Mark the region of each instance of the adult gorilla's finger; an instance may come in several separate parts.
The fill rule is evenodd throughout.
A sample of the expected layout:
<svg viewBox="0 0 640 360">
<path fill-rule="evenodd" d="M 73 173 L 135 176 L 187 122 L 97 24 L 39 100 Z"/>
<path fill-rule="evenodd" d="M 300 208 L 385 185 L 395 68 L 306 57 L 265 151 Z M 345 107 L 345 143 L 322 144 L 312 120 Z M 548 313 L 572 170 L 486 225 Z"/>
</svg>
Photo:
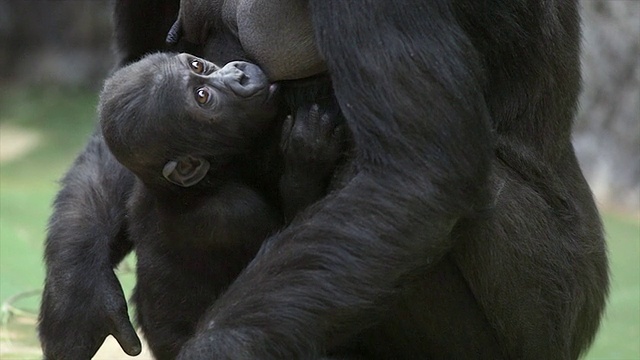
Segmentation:
<svg viewBox="0 0 640 360">
<path fill-rule="evenodd" d="M 141 342 L 126 313 L 115 318 L 114 319 L 114 327 L 112 331 L 112 334 L 119 344 L 125 353 L 131 356 L 135 356 L 141 353 Z"/>
</svg>

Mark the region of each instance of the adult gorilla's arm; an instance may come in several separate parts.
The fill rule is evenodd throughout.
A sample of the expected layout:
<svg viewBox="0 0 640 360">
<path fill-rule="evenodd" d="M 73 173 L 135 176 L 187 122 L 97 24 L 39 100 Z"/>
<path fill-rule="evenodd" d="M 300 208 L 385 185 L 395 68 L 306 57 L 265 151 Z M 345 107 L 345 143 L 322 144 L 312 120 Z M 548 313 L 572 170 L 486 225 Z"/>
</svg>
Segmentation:
<svg viewBox="0 0 640 360">
<path fill-rule="evenodd" d="M 126 302 L 120 284 L 112 270 L 132 248 L 132 244 L 125 234 L 126 220 L 126 200 L 133 183 L 133 175 L 118 163 L 109 151 L 98 131 L 90 140 L 85 150 L 76 160 L 71 170 L 67 173 L 62 182 L 63 186 L 54 203 L 54 211 L 51 217 L 45 246 L 46 278 L 40 314 L 39 333 L 45 359 L 90 359 L 109 334 L 113 334 L 126 352 L 131 355 L 139 354 L 141 347 L 140 342 L 128 318 Z"/>
<path fill-rule="evenodd" d="M 392 298 L 407 276 L 438 260 L 452 245 L 449 233 L 459 217 L 470 214 L 485 203 L 491 144 L 488 112 L 482 94 L 479 56 L 456 20 L 452 2 L 443 0 L 394 2 L 372 1 L 317 0 L 309 2 L 317 43 L 330 71 L 336 95 L 354 137 L 358 173 L 346 186 L 315 205 L 277 236 L 267 241 L 252 263 L 217 302 L 196 335 L 183 349 L 180 359 L 205 358 L 214 354 L 220 359 L 247 358 L 302 358 L 314 349 L 328 349 L 342 338 L 372 325 L 365 320 Z"/>
<path fill-rule="evenodd" d="M 146 54 L 166 49 L 166 35 L 178 13 L 180 0 L 138 0 L 132 1 L 125 0 L 114 2 L 114 39 L 119 56 L 118 65 L 123 66 L 138 60 Z"/>
</svg>

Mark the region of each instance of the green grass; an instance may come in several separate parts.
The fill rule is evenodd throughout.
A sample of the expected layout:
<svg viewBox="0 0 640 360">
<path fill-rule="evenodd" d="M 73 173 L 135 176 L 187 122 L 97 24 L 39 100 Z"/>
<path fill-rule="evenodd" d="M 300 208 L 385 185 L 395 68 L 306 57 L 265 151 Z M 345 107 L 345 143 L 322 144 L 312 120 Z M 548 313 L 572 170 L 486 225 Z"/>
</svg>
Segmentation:
<svg viewBox="0 0 640 360">
<path fill-rule="evenodd" d="M 42 262 L 42 245 L 53 198 L 58 188 L 57 181 L 70 165 L 76 155 L 82 148 L 94 127 L 97 98 L 95 93 L 82 91 L 46 89 L 35 90 L 31 89 L 13 90 L 4 93 L 0 90 L 0 126 L 9 126 L 40 134 L 40 141 L 34 149 L 18 159 L 7 163 L 0 163 L 0 301 L 4 302 L 11 296 L 28 290 L 41 288 L 44 274 Z M 604 218 L 608 238 L 612 275 L 612 288 L 606 315 L 600 333 L 587 359 L 640 359 L 640 225 L 637 219 L 633 220 L 607 214 Z M 19 304 L 30 309 L 37 309 L 37 299 L 31 299 Z M 130 289 L 133 280 L 128 278 L 126 288 Z"/>
<path fill-rule="evenodd" d="M 0 163 L 0 300 L 4 301 L 8 297 L 21 291 L 41 287 L 43 278 L 42 253 L 42 245 L 51 202 L 58 188 L 57 181 L 69 166 L 86 141 L 95 124 L 95 108 L 97 101 L 96 95 L 81 91 L 19 89 L 8 92 L 0 100 L 0 126 L 38 134 L 40 139 L 34 149 L 23 156 L 12 161 Z M 10 141 L 4 137 L 3 141 Z"/>
<path fill-rule="evenodd" d="M 604 219 L 608 242 L 611 265 L 611 291 L 605 318 L 595 343 L 589 354 L 588 359 L 625 359 L 636 360 L 640 359 L 640 225 L 638 221 L 609 215 L 605 215 Z"/>
</svg>

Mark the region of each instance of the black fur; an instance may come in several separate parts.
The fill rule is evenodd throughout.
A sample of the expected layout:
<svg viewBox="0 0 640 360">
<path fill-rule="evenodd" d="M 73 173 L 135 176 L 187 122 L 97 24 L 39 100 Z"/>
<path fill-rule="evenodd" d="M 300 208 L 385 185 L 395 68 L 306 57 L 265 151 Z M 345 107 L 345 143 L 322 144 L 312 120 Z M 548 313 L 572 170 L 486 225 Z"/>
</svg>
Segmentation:
<svg viewBox="0 0 640 360">
<path fill-rule="evenodd" d="M 336 98 L 353 136 L 353 153 L 341 187 L 297 216 L 287 228 L 265 242 L 255 258 L 208 311 L 196 333 L 181 351 L 180 359 L 286 359 L 328 356 L 380 359 L 465 358 L 577 359 L 588 348 L 597 330 L 608 290 L 608 265 L 599 217 L 569 139 L 580 86 L 579 42 L 580 34 L 577 1 L 449 0 L 365 1 L 309 0 L 318 49 L 326 61 Z M 76 288 L 89 282 L 82 276 L 103 280 L 120 258 L 107 248 L 126 248 L 117 236 L 117 217 L 107 216 L 97 223 L 65 213 L 65 196 L 77 196 L 90 206 L 112 210 L 122 196 L 113 185 L 78 173 L 79 162 L 66 179 L 82 176 L 80 187 L 67 179 L 53 214 L 47 245 L 48 278 L 40 328 L 43 344 L 64 343 L 77 332 L 99 338 L 108 330 L 104 319 L 117 319 L 121 312 L 98 302 L 89 302 L 92 312 L 83 312 L 86 301 L 101 291 L 113 297 L 117 284 L 96 280 L 95 287 Z M 197 52 L 216 63 L 245 58 L 232 34 L 215 20 L 205 43 Z M 133 42 L 134 34 L 121 36 L 118 46 L 124 60 L 136 56 L 147 44 Z M 293 85 L 284 91 L 294 105 L 310 100 L 303 94 L 314 94 Z M 130 17 L 135 25 L 134 7 L 121 0 L 118 18 Z M 84 162 L 97 174 L 111 163 Z M 157 18 L 153 22 L 170 28 L 173 19 Z M 51 318 L 67 325 L 56 332 Z M 76 340 L 86 348 L 95 347 L 89 340 Z M 95 155 L 91 147 L 80 159 Z M 100 198 L 93 193 L 116 193 Z M 86 324 L 100 324 L 100 331 Z"/>
<path fill-rule="evenodd" d="M 265 169 L 260 164 L 267 162 L 275 163 L 272 142 L 280 138 L 263 135 L 277 131 L 277 93 L 259 70 L 248 73 L 250 64 L 233 63 L 214 71 L 216 66 L 185 54 L 160 54 L 151 55 L 116 72 L 105 84 L 99 103 L 100 123 L 105 140 L 115 157 L 137 177 L 128 200 L 128 235 L 133 241 L 137 259 L 137 283 L 133 301 L 136 306 L 138 323 L 157 359 L 174 359 L 184 343 L 194 334 L 196 325 L 211 304 L 251 260 L 265 238 L 283 225 L 280 207 L 287 213 L 296 213 L 325 194 L 327 174 L 331 174 L 343 148 L 336 115 L 321 114 L 318 106 L 298 110 L 296 119 L 288 115 L 281 141 L 284 158 L 284 173 L 282 179 L 283 206 L 269 201 L 262 191 L 274 169 Z M 240 96 L 227 86 L 240 85 L 238 71 L 246 74 L 241 89 L 254 89 L 246 96 Z M 194 89 L 207 89 L 213 101 L 201 104 L 196 101 Z M 166 162 L 186 164 L 180 172 L 174 168 L 169 177 L 162 167 Z M 187 186 L 180 180 L 193 174 L 203 175 Z M 195 61 L 201 65 L 202 73 L 194 71 L 190 64 Z M 205 173 L 192 164 L 206 164 Z M 255 139 L 261 135 L 269 141 Z M 316 162 L 306 161 L 314 155 Z"/>
</svg>

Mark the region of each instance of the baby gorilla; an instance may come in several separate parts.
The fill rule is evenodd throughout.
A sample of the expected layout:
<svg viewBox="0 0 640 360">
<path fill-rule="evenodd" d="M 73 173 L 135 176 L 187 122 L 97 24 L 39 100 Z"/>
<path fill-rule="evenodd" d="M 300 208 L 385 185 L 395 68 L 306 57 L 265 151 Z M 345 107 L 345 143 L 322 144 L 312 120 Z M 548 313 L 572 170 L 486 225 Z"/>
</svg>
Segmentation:
<svg viewBox="0 0 640 360">
<path fill-rule="evenodd" d="M 220 68 L 214 64 L 187 54 L 173 55 L 158 53 L 149 56 L 119 71 L 106 82 L 101 98 L 100 113 L 103 134 L 108 145 L 117 160 L 139 177 L 149 188 L 158 190 L 173 189 L 172 184 L 190 188 L 202 181 L 212 166 L 224 166 L 231 158 L 249 151 L 255 137 L 272 125 L 277 111 L 275 96 L 276 85 L 271 85 L 262 71 L 256 65 L 244 62 L 232 62 Z"/>
<path fill-rule="evenodd" d="M 133 299 L 137 309 L 137 318 L 156 359 L 174 359 L 181 347 L 194 333 L 199 319 L 254 256 L 266 237 L 283 225 L 282 209 L 295 212 L 317 199 L 323 176 L 296 176 L 295 173 L 324 172 L 324 180 L 329 177 L 339 157 L 342 141 L 334 117 L 320 112 L 317 106 L 298 112 L 294 121 L 290 116 L 282 127 L 283 136 L 268 136 L 280 130 L 278 122 L 277 86 L 270 83 L 258 66 L 244 62 L 232 62 L 220 68 L 214 64 L 187 54 L 173 55 L 160 53 L 151 55 L 118 71 L 105 83 L 99 107 L 100 120 L 105 140 L 117 160 L 137 176 L 128 201 L 128 235 L 134 243 L 137 259 L 137 284 Z M 307 183 L 295 183 L 294 196 L 288 197 L 286 186 L 291 178 L 304 179 Z M 281 143 L 284 159 L 278 158 L 277 143 Z M 316 154 L 299 154 L 301 150 L 315 149 Z M 275 195 L 279 183 L 283 204 Z M 315 162 L 305 163 L 300 158 L 312 158 Z M 307 199 L 300 199 L 300 193 L 308 193 Z M 314 146 L 305 146 L 304 141 L 313 142 Z M 289 164 L 301 164 L 299 170 Z M 296 204 L 286 204 L 288 198 Z M 326 145 L 315 146 L 320 141 Z"/>
</svg>

